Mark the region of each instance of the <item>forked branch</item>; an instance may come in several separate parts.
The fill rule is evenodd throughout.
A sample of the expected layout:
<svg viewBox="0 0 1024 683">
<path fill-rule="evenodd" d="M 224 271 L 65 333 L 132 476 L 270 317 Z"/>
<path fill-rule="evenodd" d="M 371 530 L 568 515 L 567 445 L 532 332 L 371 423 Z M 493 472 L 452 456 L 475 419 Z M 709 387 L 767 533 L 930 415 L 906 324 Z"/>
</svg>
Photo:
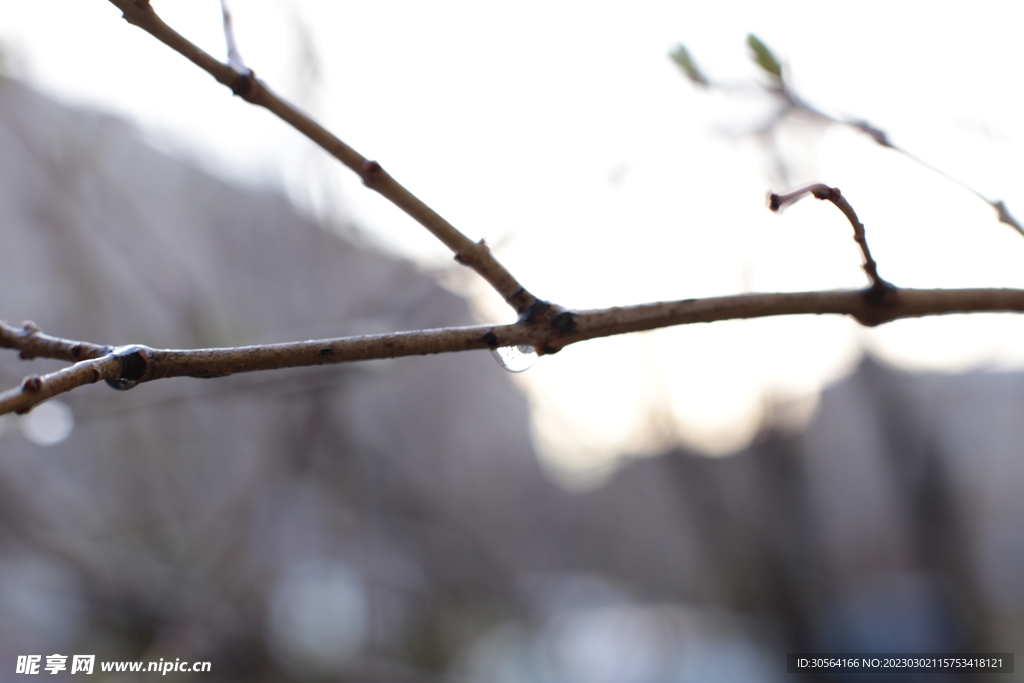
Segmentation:
<svg viewBox="0 0 1024 683">
<path fill-rule="evenodd" d="M 242 64 L 230 32 L 230 20 L 225 10 L 225 24 L 235 57 L 233 65 L 222 64 L 161 22 L 147 0 L 108 0 L 121 9 L 125 18 L 182 54 L 251 103 L 268 108 L 357 173 L 366 184 L 406 211 L 454 251 L 457 259 L 480 273 L 519 313 L 519 321 L 513 325 L 449 328 L 246 347 L 190 350 L 155 349 L 143 346 L 108 346 L 47 336 L 30 322 L 17 328 L 0 321 L 0 347 L 18 350 L 22 358 L 47 357 L 74 363 L 56 372 L 25 377 L 20 386 L 0 394 L 0 413 L 26 412 L 44 400 L 101 379 L 117 389 L 128 389 L 142 382 L 174 376 L 213 377 L 253 371 L 510 346 L 531 346 L 540 354 L 551 354 L 572 343 L 601 337 L 684 324 L 795 314 L 837 314 L 851 316 L 862 324 L 872 326 L 900 318 L 983 311 L 1024 311 L 1024 290 L 993 289 L 929 290 L 897 289 L 880 277 L 867 245 L 863 227 L 849 203 L 835 188 L 817 184 L 786 195 L 771 195 L 773 211 L 809 193 L 832 202 L 851 220 L 872 286 L 864 291 L 809 292 L 741 295 L 654 303 L 587 311 L 570 311 L 535 298 L 492 256 L 483 241 L 474 243 L 386 173 L 377 162 L 366 159 L 304 114 L 276 96 Z"/>
</svg>

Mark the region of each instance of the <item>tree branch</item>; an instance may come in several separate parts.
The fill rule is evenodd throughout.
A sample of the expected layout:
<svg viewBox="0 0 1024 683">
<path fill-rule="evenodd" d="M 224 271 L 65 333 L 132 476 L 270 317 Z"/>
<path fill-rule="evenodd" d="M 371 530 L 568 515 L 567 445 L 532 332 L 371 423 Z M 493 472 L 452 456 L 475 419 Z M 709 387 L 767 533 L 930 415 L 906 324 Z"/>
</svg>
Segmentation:
<svg viewBox="0 0 1024 683">
<path fill-rule="evenodd" d="M 871 282 L 871 292 L 879 303 L 896 296 L 896 289 L 892 284 L 881 278 L 878 273 L 877 264 L 872 256 L 868 245 L 864 226 L 859 220 L 853 207 L 837 188 L 818 183 L 783 195 L 773 193 L 769 195 L 769 208 L 774 212 L 779 212 L 787 205 L 796 201 L 809 194 L 820 200 L 830 201 L 847 217 L 854 230 L 854 238 L 861 250 L 864 258 L 863 268 Z"/>
<path fill-rule="evenodd" d="M 268 109 L 337 159 L 362 178 L 365 185 L 381 194 L 426 228 L 455 253 L 456 260 L 476 271 L 522 316 L 537 301 L 491 253 L 484 241 L 474 242 L 462 233 L 387 173 L 378 162 L 367 159 L 292 105 L 275 94 L 248 69 L 240 71 L 220 62 L 165 24 L 147 0 L 108 0 L 123 12 L 124 19 L 147 32 L 187 58 L 248 102 Z"/>
<path fill-rule="evenodd" d="M 0 321 L 0 347 L 19 350 L 23 358 L 43 357 L 78 361 L 74 365 L 46 375 L 25 377 L 20 386 L 0 394 L 0 415 L 11 412 L 24 413 L 48 398 L 103 379 L 116 389 L 129 389 L 143 382 L 169 377 L 215 377 L 245 372 L 520 345 L 531 345 L 541 354 L 551 354 L 570 344 L 596 338 L 685 324 L 797 314 L 835 314 L 851 316 L 863 325 L 874 326 L 897 319 L 955 313 L 1024 311 L 1024 289 L 893 290 L 899 295 L 881 302 L 870 290 L 850 291 L 753 294 L 654 303 L 587 311 L 551 310 L 511 325 L 461 327 L 232 348 L 185 350 L 155 349 L 143 346 L 111 347 L 51 337 L 29 323 L 19 329 Z"/>
<path fill-rule="evenodd" d="M 1024 311 L 1024 290 L 994 289 L 930 290 L 897 289 L 879 277 L 864 236 L 864 229 L 850 205 L 835 188 L 817 184 L 786 196 L 772 195 L 773 210 L 808 193 L 833 202 L 849 219 L 865 257 L 865 268 L 873 284 L 868 290 L 740 295 L 656 303 L 587 311 L 570 311 L 535 298 L 492 256 L 483 241 L 473 243 L 385 172 L 377 162 L 368 160 L 273 93 L 248 70 L 242 72 L 219 62 L 161 22 L 147 0 L 108 0 L 122 10 L 127 21 L 142 28 L 195 63 L 246 100 L 269 109 L 359 174 L 367 186 L 377 191 L 415 218 L 455 252 L 456 259 L 480 273 L 521 315 L 513 325 L 451 328 L 235 348 L 184 350 L 167 350 L 138 346 L 113 347 L 57 338 L 44 334 L 30 322 L 17 329 L 0 321 L 0 346 L 19 350 L 22 358 L 45 357 L 71 361 L 75 364 L 50 374 L 27 376 L 18 387 L 0 394 L 0 413 L 26 412 L 43 400 L 102 379 L 116 389 L 127 390 L 145 381 L 174 376 L 213 377 L 253 371 L 510 346 L 532 346 L 540 354 L 553 354 L 572 342 L 690 323 L 796 314 L 837 314 L 850 316 L 869 327 L 900 318 L 981 311 Z M 230 43 L 230 21 L 225 19 Z"/>
</svg>

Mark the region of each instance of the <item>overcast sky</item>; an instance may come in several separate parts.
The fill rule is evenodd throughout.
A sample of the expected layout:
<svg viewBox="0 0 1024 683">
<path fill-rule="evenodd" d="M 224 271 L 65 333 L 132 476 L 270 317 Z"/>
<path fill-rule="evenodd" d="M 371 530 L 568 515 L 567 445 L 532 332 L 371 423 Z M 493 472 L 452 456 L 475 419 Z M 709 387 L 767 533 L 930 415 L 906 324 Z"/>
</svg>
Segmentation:
<svg viewBox="0 0 1024 683">
<path fill-rule="evenodd" d="M 754 85 L 762 76 L 748 58 L 745 36 L 755 32 L 781 57 L 800 96 L 831 114 L 868 119 L 905 148 L 1024 217 L 1024 90 L 1018 31 L 1023 19 L 1019 3 L 920 3 L 590 2 L 349 2 L 338 0 L 235 0 L 232 5 L 241 55 L 257 74 L 366 156 L 380 161 L 392 174 L 475 240 L 483 237 L 531 291 L 565 306 L 583 308 L 745 292 L 859 287 L 865 282 L 848 223 L 830 206 L 807 200 L 778 217 L 765 210 L 765 192 L 781 188 L 763 147 L 748 133 L 771 112 Z M 952 371 L 1024 366 L 1024 323 L 1018 316 L 981 315 L 899 322 L 870 331 L 838 318 L 786 318 L 693 326 L 576 345 L 517 376 L 533 401 L 538 442 L 549 461 L 569 470 L 598 467 L 615 453 L 650 451 L 674 440 L 721 452 L 742 444 L 758 425 L 766 400 L 812 408 L 804 398 L 849 370 L 865 349 L 907 368 Z M 194 66 L 120 19 L 116 7 L 103 0 L 7 2 L 0 16 L 0 40 L 8 70 L 65 102 L 102 108 L 134 121 L 151 143 L 245 184 L 283 188 L 305 209 L 333 221 L 356 220 L 366 240 L 417 261 L 472 297 L 483 320 L 509 321 L 512 314 L 472 276 L 454 271 L 444 246 L 273 117 L 240 101 Z M 1024 238 L 996 221 L 992 209 L 968 191 L 848 130 L 807 125 L 788 127 L 782 142 L 795 182 L 814 180 L 841 187 L 864 221 L 882 275 L 899 285 L 917 287 L 1024 286 Z M 153 0 L 170 25 L 221 59 L 226 53 L 217 0 Z M 683 41 L 708 75 L 736 86 L 729 94 L 698 91 L 666 56 Z"/>
</svg>

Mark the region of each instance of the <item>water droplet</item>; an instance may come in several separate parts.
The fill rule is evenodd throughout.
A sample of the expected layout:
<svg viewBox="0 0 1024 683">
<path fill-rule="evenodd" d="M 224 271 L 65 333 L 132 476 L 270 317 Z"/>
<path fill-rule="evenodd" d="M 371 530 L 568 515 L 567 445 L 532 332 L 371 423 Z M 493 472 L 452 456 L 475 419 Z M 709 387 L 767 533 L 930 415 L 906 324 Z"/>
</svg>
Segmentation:
<svg viewBox="0 0 1024 683">
<path fill-rule="evenodd" d="M 106 379 L 105 382 L 111 387 L 120 391 L 126 391 L 131 389 L 138 385 L 138 381 L 118 379 Z"/>
<path fill-rule="evenodd" d="M 137 345 L 130 345 L 116 348 L 111 352 L 121 360 L 121 377 L 104 380 L 108 385 L 117 390 L 124 391 L 130 390 L 139 384 L 139 380 L 145 373 L 146 369 L 145 348 Z"/>
<path fill-rule="evenodd" d="M 491 349 L 492 354 L 503 368 L 511 372 L 522 372 L 533 366 L 539 357 L 533 346 L 529 344 L 523 344 L 521 345 L 502 347 Z"/>
</svg>

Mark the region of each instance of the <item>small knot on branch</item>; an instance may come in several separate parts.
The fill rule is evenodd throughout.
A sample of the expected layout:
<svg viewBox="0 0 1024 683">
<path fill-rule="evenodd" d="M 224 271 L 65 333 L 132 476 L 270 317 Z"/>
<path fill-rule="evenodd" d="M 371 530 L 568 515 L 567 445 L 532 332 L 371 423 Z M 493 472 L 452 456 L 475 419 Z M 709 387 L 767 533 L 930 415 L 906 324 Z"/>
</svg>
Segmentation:
<svg viewBox="0 0 1024 683">
<path fill-rule="evenodd" d="M 577 314 L 558 305 L 542 300 L 534 300 L 522 313 L 514 326 L 524 332 L 511 338 L 502 334 L 495 328 L 490 328 L 479 338 L 481 343 L 492 350 L 504 347 L 517 346 L 522 349 L 532 348 L 538 356 L 556 354 L 568 343 L 575 341 L 569 336 L 578 330 Z"/>
<path fill-rule="evenodd" d="M 368 160 L 363 163 L 363 181 L 365 186 L 371 186 L 379 181 L 386 176 L 386 173 L 381 165 L 376 160 Z"/>
<path fill-rule="evenodd" d="M 576 329 L 576 315 L 570 311 L 563 311 L 555 316 L 552 321 L 552 323 L 555 329 L 562 333 L 569 333 Z"/>
<path fill-rule="evenodd" d="M 130 9 L 125 9 L 121 16 L 125 21 L 133 25 L 139 25 L 138 20 L 137 12 L 155 14 L 155 10 L 151 5 L 149 0 L 133 0 L 132 5 Z"/>
<path fill-rule="evenodd" d="M 991 205 L 997 212 L 999 222 L 1009 225 L 1018 231 L 1019 233 L 1024 234 L 1024 228 L 1010 213 L 1005 204 L 1002 200 L 998 200 L 990 202 Z"/>
<path fill-rule="evenodd" d="M 870 288 L 865 291 L 864 295 L 869 304 L 875 307 L 886 307 L 896 305 L 899 301 L 899 290 L 892 284 L 878 277 L 875 282 Z"/>
<path fill-rule="evenodd" d="M 251 102 L 251 99 L 257 90 L 257 82 L 253 70 L 249 69 L 246 72 L 240 73 L 232 80 L 229 86 L 233 94 Z"/>
<path fill-rule="evenodd" d="M 822 184 L 816 184 L 809 187 L 808 189 L 814 197 L 820 200 L 838 201 L 841 197 L 841 191 L 836 187 L 832 187 Z"/>
<path fill-rule="evenodd" d="M 565 344 L 563 337 L 576 330 L 577 325 L 575 313 L 555 304 L 538 299 L 528 306 L 519 319 L 518 323 L 529 327 L 536 328 L 540 333 L 539 338 L 533 343 L 538 355 L 551 355 L 561 350 Z"/>
<path fill-rule="evenodd" d="M 871 137 L 876 143 L 882 146 L 891 148 L 895 147 L 890 142 L 885 132 L 875 127 L 866 121 L 856 121 L 848 124 Z"/>
<path fill-rule="evenodd" d="M 37 375 L 31 375 L 24 378 L 21 385 L 22 390 L 28 392 L 39 392 L 42 388 L 42 379 Z"/>
<path fill-rule="evenodd" d="M 485 239 L 481 239 L 475 244 L 481 249 L 475 250 L 477 253 L 477 257 L 473 258 L 469 255 L 474 252 L 469 253 L 462 251 L 456 252 L 453 258 L 458 264 L 471 266 L 472 262 L 480 260 L 479 256 L 481 255 L 485 258 L 489 255 L 490 251 Z M 524 288 L 520 287 L 513 295 L 517 295 Z"/>
<path fill-rule="evenodd" d="M 552 309 L 552 304 L 546 301 L 536 299 L 520 316 L 518 322 L 525 324 L 536 324 L 542 321 L 544 316 Z"/>
<path fill-rule="evenodd" d="M 21 331 L 21 337 L 28 338 L 42 331 L 33 321 L 26 320 L 22 322 Z M 27 349 L 22 349 L 19 353 L 19 358 L 22 360 L 31 360 L 37 357 L 37 354 Z"/>
</svg>

